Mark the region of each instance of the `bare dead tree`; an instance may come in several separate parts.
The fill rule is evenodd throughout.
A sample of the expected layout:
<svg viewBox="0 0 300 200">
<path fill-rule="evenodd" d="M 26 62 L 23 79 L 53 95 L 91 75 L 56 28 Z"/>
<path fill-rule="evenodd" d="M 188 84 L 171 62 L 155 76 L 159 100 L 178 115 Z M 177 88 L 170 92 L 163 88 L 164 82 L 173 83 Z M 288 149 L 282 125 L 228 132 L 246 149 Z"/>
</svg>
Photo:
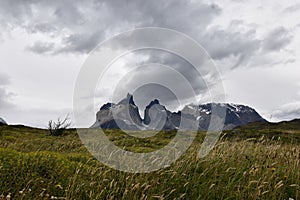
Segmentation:
<svg viewBox="0 0 300 200">
<path fill-rule="evenodd" d="M 71 124 L 69 115 L 68 115 L 63 119 L 59 117 L 56 122 L 52 120 L 51 119 L 48 123 L 48 130 L 50 134 L 50 135 L 54 136 L 58 136 L 62 135 L 65 130 L 71 127 Z"/>
</svg>

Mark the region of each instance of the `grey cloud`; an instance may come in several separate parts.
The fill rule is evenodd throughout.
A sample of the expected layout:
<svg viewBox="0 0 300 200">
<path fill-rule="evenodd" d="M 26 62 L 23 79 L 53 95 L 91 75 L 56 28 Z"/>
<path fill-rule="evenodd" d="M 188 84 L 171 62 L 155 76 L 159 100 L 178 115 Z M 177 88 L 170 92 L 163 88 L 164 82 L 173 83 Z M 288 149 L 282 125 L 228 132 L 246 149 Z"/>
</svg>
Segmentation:
<svg viewBox="0 0 300 200">
<path fill-rule="evenodd" d="M 251 29 L 245 33 L 243 33 L 231 30 L 231 26 L 226 30 L 216 27 L 212 28 L 204 37 L 204 41 L 205 41 L 204 45 L 212 57 L 212 58 L 217 60 L 221 60 L 230 56 L 234 56 L 238 58 L 238 62 L 232 65 L 233 68 L 239 66 L 245 62 L 252 58 L 256 51 L 260 49 L 261 41 L 256 38 L 255 30 Z M 243 23 L 239 22 L 238 24 Z"/>
<path fill-rule="evenodd" d="M 55 46 L 54 47 L 54 43 L 45 42 L 39 41 L 36 42 L 32 45 L 28 47 L 27 46 L 27 50 L 28 50 L 35 53 L 40 54 L 45 54 L 51 52 L 53 51 L 51 50 L 53 50 Z"/>
<path fill-rule="evenodd" d="M 133 1 L 129 2 L 121 1 L 108 1 L 104 4 L 100 4 L 98 12 L 99 12 L 105 8 L 109 11 L 103 12 L 103 16 L 96 15 L 94 20 L 88 21 L 82 26 L 88 26 L 92 23 L 96 23 L 96 27 L 90 27 L 90 33 L 85 32 L 80 34 L 75 34 L 63 39 L 63 43 L 65 46 L 61 51 L 81 52 L 86 53 L 93 49 L 106 35 L 109 35 L 137 27 L 154 26 L 176 29 L 191 35 L 198 35 L 198 31 L 204 30 L 208 24 L 212 21 L 213 17 L 217 15 L 221 10 L 215 5 L 210 5 L 199 3 L 193 3 L 189 1 L 179 0 L 181 1 L 166 1 L 160 5 L 156 2 L 152 1 Z"/>
<path fill-rule="evenodd" d="M 276 120 L 291 120 L 297 118 L 299 118 L 300 114 L 300 102 L 296 102 L 292 103 L 286 104 L 282 106 L 277 110 L 273 112 L 273 116 L 275 119 Z"/>
<path fill-rule="evenodd" d="M 300 10 L 300 3 L 296 4 L 295 4 L 288 7 L 283 10 L 283 12 L 288 13 L 296 12 Z"/>
<path fill-rule="evenodd" d="M 204 46 L 209 52 L 213 59 L 220 60 L 232 56 L 236 57 L 237 62 L 232 64 L 232 67 L 236 67 L 246 65 L 248 61 L 252 59 L 255 53 L 263 47 L 265 52 L 279 50 L 287 45 L 292 39 L 285 28 L 279 28 L 275 30 L 262 42 L 262 38 L 257 38 L 254 26 L 247 26 L 245 32 L 238 28 L 246 23 L 240 20 L 233 20 L 231 25 L 227 28 L 215 27 L 210 26 L 215 18 L 222 13 L 222 8 L 215 4 L 211 4 L 198 1 L 183 0 L 149 1 L 126 1 L 122 0 L 100 1 L 91 1 L 85 2 L 78 0 L 69 0 L 61 1 L 57 0 L 49 1 L 16 1 L 2 0 L 0 8 L 0 24 L 7 29 L 11 29 L 17 27 L 22 27 L 30 33 L 41 33 L 49 37 L 50 41 L 37 41 L 33 44 L 29 45 L 27 49 L 35 53 L 48 54 L 71 53 L 87 53 L 94 49 L 97 44 L 107 38 L 117 33 L 138 27 L 154 26 L 174 29 L 182 32 L 194 38 Z"/>
<path fill-rule="evenodd" d="M 212 70 L 208 70 L 205 74 L 200 74 L 191 63 L 184 58 L 169 52 L 163 51 L 156 51 L 146 50 L 142 53 L 149 56 L 147 60 L 147 61 L 142 62 L 141 64 L 153 63 L 157 63 L 165 65 L 175 70 L 183 76 L 187 81 L 191 82 L 191 86 L 192 86 L 196 93 L 200 93 L 207 89 L 204 80 L 198 77 L 206 76 L 205 75 L 209 74 L 213 77 L 217 76 L 215 75 L 217 74 L 212 74 Z M 203 63 L 202 69 L 203 68 L 205 68 Z M 205 58 L 203 58 L 203 62 L 204 62 Z M 203 69 L 201 72 L 205 72 Z M 155 76 L 155 74 L 152 75 Z"/>
<path fill-rule="evenodd" d="M 174 1 L 123 1 L 119 0 L 111 1 L 96 1 L 85 3 L 81 1 L 10 1 L 2 1 L 0 9 L 0 20 L 3 27 L 23 27 L 28 31 L 34 33 L 43 33 L 55 38 L 61 40 L 61 45 L 57 45 L 53 52 L 74 52 L 85 53 L 93 49 L 103 38 L 115 33 L 137 27 L 152 26 L 157 26 L 175 29 L 194 36 L 205 30 L 207 25 L 222 11 L 216 4 L 207 4 L 200 2 L 182 0 Z"/>
<path fill-rule="evenodd" d="M 81 53 L 87 53 L 94 49 L 95 47 L 103 38 L 103 34 L 98 32 L 94 32 L 96 33 L 86 34 L 76 34 L 70 35 L 66 37 L 62 38 L 62 42 L 63 46 L 54 53 L 66 53 L 70 52 Z"/>
<path fill-rule="evenodd" d="M 10 84 L 10 80 L 8 76 L 6 74 L 0 73 L 0 111 L 5 110 L 3 109 L 8 109 L 14 106 L 12 102 L 11 104 L 11 100 L 14 95 L 13 93 L 9 92 L 8 92 L 6 87 Z"/>
<path fill-rule="evenodd" d="M 153 2 L 155 1 L 124 1 L 121 0 L 117 1 L 108 1 L 107 4 L 113 13 L 118 16 L 119 19 L 124 19 L 121 21 L 135 22 L 135 25 L 148 26 L 159 26 L 168 28 L 172 28 L 177 30 L 189 33 L 193 30 L 202 29 L 206 27 L 212 20 L 213 18 L 221 12 L 221 8 L 217 5 L 213 4 L 206 4 L 202 2 L 186 1 L 187 0 Z"/>
<path fill-rule="evenodd" d="M 7 74 L 0 73 L 0 87 L 3 86 L 8 85 L 10 83 L 10 79 L 9 76 L 5 75 Z"/>
<path fill-rule="evenodd" d="M 263 42 L 263 49 L 268 52 L 269 51 L 277 51 L 282 49 L 288 45 L 292 40 L 293 37 L 287 29 L 283 27 L 278 27 L 270 32 L 267 36 Z"/>
<path fill-rule="evenodd" d="M 13 95 L 13 93 L 8 92 L 6 89 L 6 88 L 0 86 L 0 111 L 4 110 L 5 109 L 9 109 L 15 105 L 12 102 L 11 104 L 11 99 Z"/>
<path fill-rule="evenodd" d="M 57 28 L 55 26 L 48 22 L 44 23 L 36 24 L 34 26 L 30 27 L 28 27 L 27 31 L 31 33 L 48 33 L 57 32 Z"/>
<path fill-rule="evenodd" d="M 230 0 L 233 2 L 239 3 L 243 3 L 247 1 L 248 0 Z"/>
<path fill-rule="evenodd" d="M 292 58 L 292 59 L 287 58 L 286 60 L 274 61 L 270 63 L 271 66 L 282 65 L 282 64 L 286 65 L 291 63 L 295 63 L 296 61 L 297 60 Z"/>
</svg>

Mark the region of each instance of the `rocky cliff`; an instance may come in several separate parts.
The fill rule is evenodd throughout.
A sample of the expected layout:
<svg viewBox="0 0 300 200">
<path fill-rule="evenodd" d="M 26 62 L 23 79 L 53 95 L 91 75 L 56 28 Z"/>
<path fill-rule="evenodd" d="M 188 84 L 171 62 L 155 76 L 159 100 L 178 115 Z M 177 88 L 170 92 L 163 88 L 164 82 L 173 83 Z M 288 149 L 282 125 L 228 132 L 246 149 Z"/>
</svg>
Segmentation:
<svg viewBox="0 0 300 200">
<path fill-rule="evenodd" d="M 116 104 L 112 103 L 107 103 L 101 107 L 96 116 L 96 121 L 92 127 L 93 128 L 115 129 L 134 130 L 174 130 L 180 127 L 189 130 L 207 130 L 209 127 L 212 114 L 222 119 L 223 115 L 212 110 L 224 110 L 226 113 L 225 121 L 223 129 L 231 129 L 235 127 L 247 124 L 251 122 L 266 121 L 252 108 L 247 106 L 234 104 L 222 103 L 211 103 L 200 105 L 187 105 L 180 111 L 176 112 L 172 112 L 166 109 L 166 107 L 160 104 L 159 100 L 155 99 L 146 106 L 143 120 L 140 115 L 138 107 L 136 106 L 132 95 L 128 94 L 123 100 Z"/>
</svg>

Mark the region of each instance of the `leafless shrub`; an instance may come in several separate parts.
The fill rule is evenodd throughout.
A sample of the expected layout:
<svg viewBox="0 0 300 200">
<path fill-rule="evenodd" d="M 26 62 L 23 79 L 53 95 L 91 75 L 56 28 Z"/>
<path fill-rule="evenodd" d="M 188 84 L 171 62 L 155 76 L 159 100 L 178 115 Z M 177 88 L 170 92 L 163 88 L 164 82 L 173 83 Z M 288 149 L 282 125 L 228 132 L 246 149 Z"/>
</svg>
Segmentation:
<svg viewBox="0 0 300 200">
<path fill-rule="evenodd" d="M 52 120 L 51 119 L 48 123 L 48 130 L 50 134 L 50 135 L 55 136 L 59 136 L 63 134 L 65 130 L 71 127 L 71 124 L 70 119 L 68 114 L 66 117 L 62 119 L 62 118 L 59 117 L 56 122 Z"/>
</svg>

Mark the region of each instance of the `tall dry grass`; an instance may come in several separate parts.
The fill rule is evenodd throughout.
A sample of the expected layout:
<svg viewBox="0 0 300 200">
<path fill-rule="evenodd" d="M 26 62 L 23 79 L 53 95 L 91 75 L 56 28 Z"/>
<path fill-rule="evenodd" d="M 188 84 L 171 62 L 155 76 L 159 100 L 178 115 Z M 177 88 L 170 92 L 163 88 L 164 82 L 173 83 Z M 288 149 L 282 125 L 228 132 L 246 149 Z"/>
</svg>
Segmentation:
<svg viewBox="0 0 300 200">
<path fill-rule="evenodd" d="M 262 138 L 237 140 L 233 138 L 221 139 L 210 154 L 203 159 L 197 159 L 197 154 L 203 137 L 202 133 L 186 154 L 170 167 L 146 174 L 134 174 L 117 171 L 101 164 L 90 155 L 81 144 L 79 139 L 74 131 L 70 131 L 67 135 L 60 137 L 47 136 L 43 130 L 35 130 L 19 128 L 8 128 L 0 133 L 0 199 L 131 199 L 270 199 L 300 199 L 300 147 L 295 144 L 283 143 L 279 141 Z M 125 146 L 130 149 L 132 144 L 132 138 L 124 136 L 117 131 L 108 131 L 108 135 L 115 143 Z M 140 147 L 145 144 L 154 149 L 158 148 L 159 144 L 164 145 L 170 136 L 160 135 L 156 138 L 150 140 L 155 143 L 151 146 L 147 141 L 140 141 L 134 146 L 140 151 Z"/>
</svg>

